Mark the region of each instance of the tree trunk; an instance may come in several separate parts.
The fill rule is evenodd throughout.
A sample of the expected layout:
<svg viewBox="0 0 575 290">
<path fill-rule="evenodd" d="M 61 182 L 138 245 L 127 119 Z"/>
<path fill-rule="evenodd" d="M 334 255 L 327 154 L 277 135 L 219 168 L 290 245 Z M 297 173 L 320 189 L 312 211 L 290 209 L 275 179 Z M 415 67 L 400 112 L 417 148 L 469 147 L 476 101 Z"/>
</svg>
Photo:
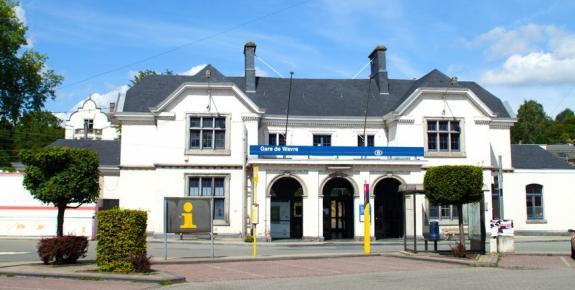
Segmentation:
<svg viewBox="0 0 575 290">
<path fill-rule="evenodd" d="M 459 241 L 462 246 L 464 253 L 465 251 L 465 239 L 463 223 L 463 211 L 462 209 L 463 205 L 461 204 L 457 204 L 458 215 L 459 233 L 460 241 Z"/>
<path fill-rule="evenodd" d="M 57 217 L 57 237 L 62 237 L 63 235 L 63 227 L 65 210 L 67 206 L 65 205 L 67 204 L 62 205 L 58 204 L 60 205 L 57 205 L 58 210 Z"/>
</svg>

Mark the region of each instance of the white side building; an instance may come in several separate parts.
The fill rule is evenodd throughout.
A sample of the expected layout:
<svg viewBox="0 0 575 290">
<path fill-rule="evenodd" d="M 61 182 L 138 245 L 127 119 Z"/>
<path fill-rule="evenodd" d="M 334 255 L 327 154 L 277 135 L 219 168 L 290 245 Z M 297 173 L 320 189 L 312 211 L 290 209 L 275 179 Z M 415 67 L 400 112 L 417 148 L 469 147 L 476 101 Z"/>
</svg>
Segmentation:
<svg viewBox="0 0 575 290">
<path fill-rule="evenodd" d="M 109 120 L 107 113 L 103 112 L 101 108 L 98 108 L 94 100 L 88 98 L 76 111 L 71 114 L 69 118 L 65 123 L 65 139 L 75 139 L 98 140 L 115 140 L 119 137 L 116 127 L 113 126 Z M 110 103 L 110 112 L 113 112 L 115 107 L 114 103 Z"/>
</svg>

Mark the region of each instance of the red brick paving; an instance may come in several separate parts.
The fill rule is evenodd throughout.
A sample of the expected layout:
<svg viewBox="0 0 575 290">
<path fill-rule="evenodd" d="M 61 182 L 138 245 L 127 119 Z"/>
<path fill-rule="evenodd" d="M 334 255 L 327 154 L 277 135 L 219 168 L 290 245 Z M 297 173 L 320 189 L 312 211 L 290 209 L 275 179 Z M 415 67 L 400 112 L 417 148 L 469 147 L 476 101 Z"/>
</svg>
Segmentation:
<svg viewBox="0 0 575 290">
<path fill-rule="evenodd" d="M 404 259 L 386 256 L 374 256 L 370 257 L 358 257 L 315 259 L 291 260 L 234 262 L 207 264 L 184 264 L 172 265 L 160 264 L 154 265 L 154 269 L 167 272 L 186 277 L 187 282 L 205 282 L 212 281 L 258 279 L 333 275 L 366 272 L 385 272 L 430 269 L 443 269 L 463 267 L 459 265 Z"/>
</svg>

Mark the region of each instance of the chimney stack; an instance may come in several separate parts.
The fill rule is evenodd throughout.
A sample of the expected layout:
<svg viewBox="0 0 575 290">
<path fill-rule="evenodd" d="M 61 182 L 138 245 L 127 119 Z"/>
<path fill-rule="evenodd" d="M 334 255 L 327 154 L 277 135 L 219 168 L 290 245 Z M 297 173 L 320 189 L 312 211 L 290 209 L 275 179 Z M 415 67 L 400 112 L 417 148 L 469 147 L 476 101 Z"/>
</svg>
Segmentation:
<svg viewBox="0 0 575 290">
<path fill-rule="evenodd" d="M 115 102 L 110 102 L 109 105 L 109 113 L 114 113 L 115 111 Z"/>
<path fill-rule="evenodd" d="M 255 57 L 256 45 L 253 41 L 249 41 L 244 45 L 245 65 L 245 91 L 248 93 L 252 93 L 256 91 L 256 87 L 255 64 Z"/>
<path fill-rule="evenodd" d="M 379 89 L 379 94 L 389 94 L 389 90 L 388 77 L 386 66 L 386 52 L 387 48 L 383 45 L 378 45 L 369 56 L 369 58 L 371 61 L 371 71 L 370 78 L 373 78 Z"/>
</svg>

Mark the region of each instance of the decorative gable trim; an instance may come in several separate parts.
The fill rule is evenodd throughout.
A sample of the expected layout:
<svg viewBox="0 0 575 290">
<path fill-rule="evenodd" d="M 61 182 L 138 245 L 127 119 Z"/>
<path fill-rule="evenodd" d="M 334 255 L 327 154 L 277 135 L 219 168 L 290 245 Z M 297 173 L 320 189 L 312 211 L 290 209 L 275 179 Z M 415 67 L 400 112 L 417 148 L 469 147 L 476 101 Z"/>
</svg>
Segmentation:
<svg viewBox="0 0 575 290">
<path fill-rule="evenodd" d="M 490 108 L 483 102 L 482 102 L 472 90 L 465 88 L 418 88 L 403 102 L 391 113 L 394 116 L 401 116 L 405 114 L 408 109 L 412 107 L 421 96 L 425 94 L 437 94 L 442 95 L 447 97 L 451 95 L 464 96 L 468 98 L 477 108 L 487 116 L 491 118 L 495 118 L 496 116 Z"/>
<path fill-rule="evenodd" d="M 167 97 L 156 107 L 150 108 L 150 111 L 155 114 L 156 114 L 162 111 L 169 105 L 175 101 L 185 90 L 190 89 L 229 89 L 233 91 L 240 101 L 248 107 L 252 112 L 260 114 L 265 112 L 257 106 L 246 94 L 233 83 L 191 83 L 187 82 L 189 83 L 184 83 L 173 92 Z"/>
</svg>

